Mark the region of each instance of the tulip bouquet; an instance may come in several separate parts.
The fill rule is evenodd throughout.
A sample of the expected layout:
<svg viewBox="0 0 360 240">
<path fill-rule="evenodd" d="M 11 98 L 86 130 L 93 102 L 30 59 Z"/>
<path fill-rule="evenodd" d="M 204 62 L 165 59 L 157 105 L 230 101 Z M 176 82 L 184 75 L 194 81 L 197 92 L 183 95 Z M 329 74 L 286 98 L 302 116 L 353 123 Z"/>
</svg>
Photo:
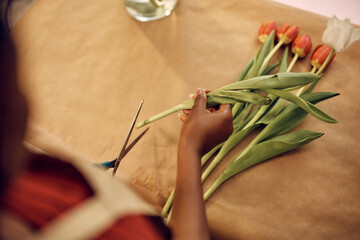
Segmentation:
<svg viewBox="0 0 360 240">
<path fill-rule="evenodd" d="M 256 55 L 245 67 L 236 82 L 220 88 L 208 93 L 208 107 L 226 103 L 232 104 L 234 130 L 231 136 L 202 157 L 201 161 L 202 167 L 211 157 L 215 156 L 211 162 L 203 172 L 201 181 L 204 181 L 223 158 L 248 135 L 256 128 L 263 128 L 260 132 L 250 143 L 226 168 L 204 195 L 205 201 L 228 179 L 248 168 L 278 155 L 293 150 L 318 138 L 324 134 L 306 130 L 301 130 L 290 132 L 304 120 L 308 113 L 323 121 L 330 123 L 337 123 L 335 119 L 325 113 L 314 105 L 319 102 L 333 97 L 339 94 L 330 92 L 311 92 L 321 78 L 323 72 L 330 64 L 335 56 L 335 51 L 343 51 L 355 41 L 360 38 L 360 29 L 354 29 L 350 24 L 349 20 L 341 21 L 334 17 L 329 20 L 328 26 L 323 36 L 323 40 L 327 45 L 321 45 L 315 48 L 311 58 L 312 70 L 308 73 L 290 73 L 298 58 L 304 58 L 311 50 L 312 45 L 310 35 L 299 35 L 299 26 L 282 25 L 277 31 L 275 22 L 262 23 L 258 33 L 258 40 L 263 43 Z M 193 100 L 189 100 L 139 123 L 137 127 L 141 127 L 179 110 L 192 108 Z M 270 65 L 270 60 L 282 45 L 288 45 L 292 43 L 291 50 L 294 55 L 289 65 L 287 65 L 288 53 L 288 47 L 286 47 L 280 63 Z M 174 194 L 173 190 L 160 215 L 164 217 L 169 213 Z M 278 41 L 274 47 L 275 35 Z M 276 69 L 277 73 L 268 75 Z M 298 89 L 297 94 L 291 92 Z M 171 218 L 171 211 L 167 219 Z"/>
</svg>

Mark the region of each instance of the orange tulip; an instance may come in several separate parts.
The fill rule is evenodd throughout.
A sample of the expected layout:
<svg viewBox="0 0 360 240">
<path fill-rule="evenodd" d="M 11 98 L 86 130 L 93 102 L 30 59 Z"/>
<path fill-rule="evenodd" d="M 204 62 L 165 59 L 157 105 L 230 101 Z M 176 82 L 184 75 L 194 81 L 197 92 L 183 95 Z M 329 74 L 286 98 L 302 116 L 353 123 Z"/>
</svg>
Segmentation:
<svg viewBox="0 0 360 240">
<path fill-rule="evenodd" d="M 327 58 L 330 53 L 332 49 L 330 46 L 326 45 L 318 45 L 314 50 L 311 58 L 311 62 L 312 66 L 317 67 L 315 68 L 320 68 Z M 333 60 L 336 54 L 334 53 L 329 63 L 328 63 L 326 67 L 328 67 Z"/>
<path fill-rule="evenodd" d="M 298 54 L 299 57 L 302 58 L 304 57 L 310 52 L 312 45 L 311 39 L 309 35 L 300 35 L 293 41 L 292 45 L 292 49 L 291 49 L 294 54 Z"/>
<path fill-rule="evenodd" d="M 279 29 L 277 33 L 278 42 L 279 41 L 283 41 L 284 44 L 288 44 L 292 42 L 297 36 L 299 32 L 299 27 L 295 25 L 290 27 L 290 25 L 288 24 L 283 24 Z"/>
<path fill-rule="evenodd" d="M 273 36 L 277 36 L 276 35 L 277 28 L 275 22 L 271 21 L 267 22 L 268 23 L 263 22 L 259 29 L 258 34 L 258 40 L 262 43 L 264 43 L 273 30 L 275 31 L 275 35 Z"/>
</svg>

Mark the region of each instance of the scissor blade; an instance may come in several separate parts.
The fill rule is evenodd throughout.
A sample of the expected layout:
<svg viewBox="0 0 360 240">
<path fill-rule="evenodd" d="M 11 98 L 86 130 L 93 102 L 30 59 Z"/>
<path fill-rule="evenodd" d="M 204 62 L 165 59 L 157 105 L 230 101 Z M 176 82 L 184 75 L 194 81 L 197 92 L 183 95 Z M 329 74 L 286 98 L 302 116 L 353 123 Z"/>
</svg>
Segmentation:
<svg viewBox="0 0 360 240">
<path fill-rule="evenodd" d="M 125 150 L 130 137 L 133 129 L 135 125 L 137 119 L 140 111 L 144 101 L 143 99 L 140 103 L 140 104 L 133 120 L 128 133 L 118 157 L 115 162 L 113 173 L 112 175 L 114 176 L 118 168 L 120 161 L 125 155 Z"/>
<path fill-rule="evenodd" d="M 126 155 L 134 146 L 145 134 L 149 129 L 151 127 L 146 128 L 133 142 L 125 149 L 124 158 Z"/>
<path fill-rule="evenodd" d="M 119 162 L 118 167 L 121 161 L 127 154 L 135 145 L 145 134 L 149 129 L 149 127 L 143 131 L 129 146 L 125 149 L 123 157 L 117 162 Z M 111 166 L 108 168 L 115 168 L 115 164 L 118 158 L 114 159 L 116 160 L 111 161 Z"/>
</svg>

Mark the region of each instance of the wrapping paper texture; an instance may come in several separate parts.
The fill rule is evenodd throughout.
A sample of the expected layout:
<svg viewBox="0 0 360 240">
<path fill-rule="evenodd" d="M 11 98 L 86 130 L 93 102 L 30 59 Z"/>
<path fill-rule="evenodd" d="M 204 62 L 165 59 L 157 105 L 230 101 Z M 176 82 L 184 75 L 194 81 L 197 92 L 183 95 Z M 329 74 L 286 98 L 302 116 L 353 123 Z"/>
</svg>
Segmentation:
<svg viewBox="0 0 360 240">
<path fill-rule="evenodd" d="M 187 99 L 187 95 L 199 87 L 214 89 L 236 80 L 243 67 L 255 54 L 260 45 L 256 39 L 258 28 L 263 21 L 273 20 L 279 25 L 285 23 L 300 25 L 300 32 L 310 34 L 314 46 L 321 43 L 321 36 L 326 27 L 327 18 L 265 0 L 255 1 L 234 0 L 224 1 L 199 1 L 181 0 L 171 16 L 158 21 L 142 23 L 130 18 L 120 0 L 80 0 L 76 1 L 64 0 L 54 1 L 38 0 L 12 30 L 12 35 L 17 49 L 19 82 L 29 102 L 30 116 L 27 141 L 31 142 L 32 124 L 38 125 L 57 136 L 74 149 L 99 162 L 113 159 L 118 153 L 140 100 L 145 99 L 140 121 Z M 360 131 L 358 121 L 360 115 L 357 102 L 359 83 L 360 42 L 353 44 L 345 53 L 339 53 L 315 90 L 339 92 L 340 96 L 319 104 L 320 108 L 338 120 L 339 124 L 326 124 L 309 115 L 299 128 L 326 133 L 323 137 L 306 146 L 251 168 L 227 181 L 206 203 L 209 222 L 214 239 L 360 239 L 360 184 L 359 163 L 360 151 L 358 145 Z M 151 125 L 150 130 L 126 157 L 121 164 L 118 172 L 138 189 L 156 206 L 163 206 L 175 182 L 177 143 L 181 125 L 175 114 Z M 246 145 L 247 140 L 232 151 L 204 184 L 206 190 L 226 166 Z M 309 56 L 295 65 L 294 72 L 310 71 Z"/>
</svg>

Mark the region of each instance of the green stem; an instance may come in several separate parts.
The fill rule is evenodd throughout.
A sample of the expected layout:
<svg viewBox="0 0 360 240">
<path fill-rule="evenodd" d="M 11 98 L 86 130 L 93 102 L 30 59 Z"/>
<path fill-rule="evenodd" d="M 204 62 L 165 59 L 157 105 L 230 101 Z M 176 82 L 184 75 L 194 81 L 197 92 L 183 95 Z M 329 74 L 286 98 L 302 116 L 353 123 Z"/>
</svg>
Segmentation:
<svg viewBox="0 0 360 240">
<path fill-rule="evenodd" d="M 208 176 L 223 158 L 249 134 L 258 126 L 254 125 L 252 126 L 253 127 L 246 130 L 243 130 L 236 132 L 233 133 L 223 145 L 218 153 L 213 160 L 205 170 L 201 176 L 201 180 L 203 183 Z"/>
<path fill-rule="evenodd" d="M 213 184 L 205 193 L 203 198 L 205 202 L 217 189 L 220 185 L 228 179 L 228 178 L 226 175 L 222 174 Z M 250 151 L 251 148 L 262 140 L 261 137 L 262 136 L 257 135 L 253 140 L 240 155 L 236 157 L 236 159 L 240 159 L 243 156 Z M 203 175 L 202 178 L 203 180 Z"/>
<path fill-rule="evenodd" d="M 210 164 L 205 170 L 203 173 L 201 177 L 201 182 L 203 182 L 209 174 L 211 172 L 221 159 L 220 154 L 217 154 L 213 161 Z"/>
<path fill-rule="evenodd" d="M 222 159 L 224 157 L 219 155 L 221 154 L 217 154 L 216 156 L 210 164 L 205 170 L 202 174 L 201 177 L 201 182 L 203 183 L 208 176 L 213 170 Z"/>
<path fill-rule="evenodd" d="M 170 195 L 167 200 L 167 201 L 164 206 L 161 212 L 161 216 L 163 219 L 169 210 L 172 204 L 174 196 L 175 190 L 175 189 L 174 187 Z"/>
<path fill-rule="evenodd" d="M 207 202 L 207 200 L 217 189 L 221 184 L 227 180 L 227 178 L 223 175 L 221 175 L 211 186 L 205 193 L 203 197 L 205 203 L 206 200 Z"/>
<path fill-rule="evenodd" d="M 173 212 L 172 209 L 171 209 L 169 214 L 167 218 L 166 217 L 166 222 L 165 220 L 166 225 L 168 225 L 171 219 L 172 213 Z"/>
<path fill-rule="evenodd" d="M 211 150 L 201 158 L 201 167 L 203 167 L 203 166 L 215 153 L 216 152 L 223 146 L 225 142 L 223 142 L 219 144 Z"/>
<path fill-rule="evenodd" d="M 293 58 L 288 67 L 286 72 L 290 72 L 294 66 L 296 62 L 298 59 L 299 55 L 297 54 L 295 54 Z"/>
<path fill-rule="evenodd" d="M 217 163 L 223 158 L 219 156 L 220 154 L 221 153 L 217 154 L 213 161 L 210 164 L 205 170 L 202 175 L 201 178 L 201 182 L 203 182 L 211 171 L 214 169 L 217 164 Z M 216 149 L 217 150 L 221 148 L 222 148 L 223 144 L 220 146 L 221 145 L 216 146 L 220 148 Z M 203 164 L 203 159 L 202 162 L 202 167 L 204 163 L 205 164 L 206 160 Z M 211 157 L 213 155 L 212 153 Z"/>
<path fill-rule="evenodd" d="M 300 88 L 296 94 L 297 97 L 298 95 L 298 97 L 302 95 L 304 91 L 306 86 L 303 86 L 301 89 Z M 314 65 L 311 71 L 311 73 L 315 73 L 317 69 L 316 65 L 315 67 Z"/>
<path fill-rule="evenodd" d="M 186 109 L 190 109 L 192 107 L 194 100 L 190 100 L 175 106 L 165 111 L 151 117 L 137 124 L 136 128 L 139 128 L 144 126 L 155 121 L 167 116 L 180 110 Z"/>
<path fill-rule="evenodd" d="M 259 107 L 255 109 L 255 110 L 251 112 L 253 105 L 248 103 L 244 108 L 236 119 L 234 118 L 233 122 L 234 128 L 234 133 L 238 132 L 244 129 L 245 125 L 250 121 L 259 110 L 260 109 Z"/>
<path fill-rule="evenodd" d="M 246 154 L 249 150 L 250 151 L 251 148 L 259 142 L 256 137 L 242 152 L 239 156 L 239 158 Z"/>
<path fill-rule="evenodd" d="M 242 129 L 245 129 L 250 127 L 254 124 L 256 123 L 265 112 L 269 107 L 271 105 L 264 105 L 263 107 L 262 105 L 255 115 Z"/>
<path fill-rule="evenodd" d="M 259 72 L 258 70 L 258 75 L 259 75 L 265 70 L 267 65 L 268 65 L 269 62 L 272 57 L 282 45 L 285 42 L 282 40 L 280 41 L 279 41 L 266 57 L 263 62 L 261 66 Z"/>
<path fill-rule="evenodd" d="M 232 113 L 234 119 L 238 114 L 239 114 L 241 110 L 243 110 L 244 105 L 245 103 L 243 102 L 241 103 L 235 103 L 232 107 Z"/>
</svg>

